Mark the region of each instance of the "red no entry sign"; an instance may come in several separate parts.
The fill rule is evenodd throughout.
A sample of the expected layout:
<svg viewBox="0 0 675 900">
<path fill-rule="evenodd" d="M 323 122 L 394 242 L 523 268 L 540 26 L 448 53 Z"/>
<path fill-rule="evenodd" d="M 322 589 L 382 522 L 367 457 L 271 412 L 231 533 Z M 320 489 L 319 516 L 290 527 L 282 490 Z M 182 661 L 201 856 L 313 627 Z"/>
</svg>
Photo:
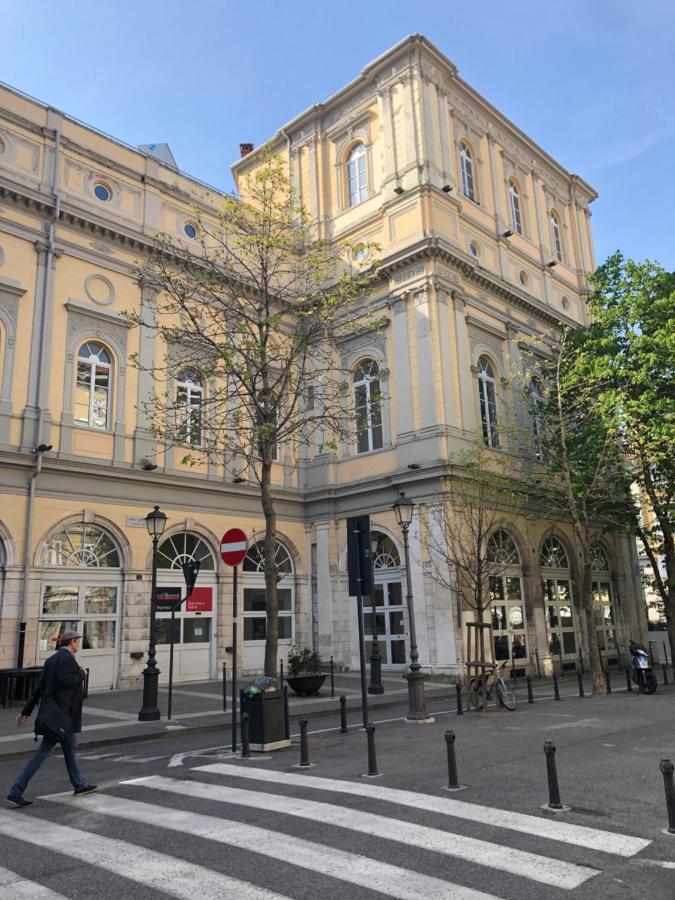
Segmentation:
<svg viewBox="0 0 675 900">
<path fill-rule="evenodd" d="M 224 562 L 231 566 L 239 565 L 243 560 L 246 554 L 248 546 L 246 535 L 243 530 L 236 528 L 231 528 L 222 536 L 220 549 L 221 555 Z"/>
</svg>

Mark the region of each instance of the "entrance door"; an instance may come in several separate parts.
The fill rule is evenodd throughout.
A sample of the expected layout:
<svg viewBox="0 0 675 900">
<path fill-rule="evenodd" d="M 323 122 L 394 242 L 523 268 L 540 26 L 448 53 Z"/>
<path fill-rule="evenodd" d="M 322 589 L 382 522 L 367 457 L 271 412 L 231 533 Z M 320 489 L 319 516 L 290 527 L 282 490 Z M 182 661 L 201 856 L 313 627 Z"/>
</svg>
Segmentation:
<svg viewBox="0 0 675 900">
<path fill-rule="evenodd" d="M 540 562 L 544 578 L 543 585 L 544 604 L 550 655 L 553 660 L 559 661 L 562 669 L 573 670 L 576 666 L 577 653 L 579 647 L 577 631 L 576 613 L 572 590 L 571 573 L 567 553 L 561 541 L 554 536 L 544 540 L 540 556 Z"/>
<path fill-rule="evenodd" d="M 371 658 L 373 632 L 377 636 L 383 668 L 396 671 L 404 668 L 407 661 L 407 639 L 399 552 L 393 541 L 386 535 L 373 532 L 372 536 L 376 543 L 373 559 L 374 581 L 374 593 L 372 598 L 364 598 L 364 627 L 366 662 Z M 373 600 L 375 608 L 375 616 L 373 621 Z"/>
</svg>

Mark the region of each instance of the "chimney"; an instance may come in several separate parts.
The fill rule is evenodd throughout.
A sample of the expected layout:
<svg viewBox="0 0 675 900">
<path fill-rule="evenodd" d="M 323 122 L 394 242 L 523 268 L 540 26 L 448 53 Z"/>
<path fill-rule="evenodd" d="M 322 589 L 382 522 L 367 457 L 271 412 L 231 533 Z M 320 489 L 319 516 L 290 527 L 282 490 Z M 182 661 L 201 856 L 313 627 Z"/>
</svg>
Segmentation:
<svg viewBox="0 0 675 900">
<path fill-rule="evenodd" d="M 240 146 L 240 159 L 246 156 L 252 152 L 254 148 L 254 143 L 240 143 L 239 148 Z"/>
</svg>

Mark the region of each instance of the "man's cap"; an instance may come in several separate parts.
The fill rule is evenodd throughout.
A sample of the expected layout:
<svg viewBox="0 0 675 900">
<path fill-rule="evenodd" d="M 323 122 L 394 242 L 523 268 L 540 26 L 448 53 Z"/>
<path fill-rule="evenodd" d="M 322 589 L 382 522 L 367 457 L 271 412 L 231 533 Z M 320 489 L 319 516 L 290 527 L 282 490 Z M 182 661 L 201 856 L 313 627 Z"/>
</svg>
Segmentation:
<svg viewBox="0 0 675 900">
<path fill-rule="evenodd" d="M 59 645 L 65 645 L 71 642 L 72 640 L 81 638 L 82 636 L 79 632 L 72 630 L 65 630 L 59 637 L 58 641 Z"/>
</svg>

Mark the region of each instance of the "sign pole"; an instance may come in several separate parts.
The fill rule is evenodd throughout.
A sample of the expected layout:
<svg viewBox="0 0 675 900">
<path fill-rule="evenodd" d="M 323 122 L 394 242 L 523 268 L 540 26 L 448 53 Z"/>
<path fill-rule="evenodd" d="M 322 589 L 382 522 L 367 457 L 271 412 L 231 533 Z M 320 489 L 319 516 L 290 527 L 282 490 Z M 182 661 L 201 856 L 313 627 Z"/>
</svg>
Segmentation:
<svg viewBox="0 0 675 900">
<path fill-rule="evenodd" d="M 234 565 L 233 570 L 232 643 L 232 678 L 231 676 L 232 703 L 231 701 L 232 711 L 231 715 L 232 719 L 231 729 L 232 735 L 232 752 L 236 752 L 237 746 L 237 710 L 238 706 L 237 699 L 237 628 L 238 624 L 237 597 L 238 565 Z"/>
<path fill-rule="evenodd" d="M 168 712 L 167 717 L 170 722 L 172 716 L 172 703 L 173 681 L 174 651 L 174 639 L 175 613 L 177 604 L 173 604 L 171 609 L 170 632 L 170 649 L 169 672 L 168 701 Z"/>
<path fill-rule="evenodd" d="M 359 631 L 360 681 L 361 679 L 362 710 L 363 728 L 367 729 L 369 722 L 368 698 L 366 674 L 365 638 L 363 616 L 363 605 L 362 588 L 363 578 L 361 570 L 361 565 L 360 552 L 357 552 L 355 562 L 358 585 L 357 602 L 357 607 Z M 358 525 L 354 532 L 356 536 L 358 546 L 361 547 L 361 529 Z"/>
</svg>

